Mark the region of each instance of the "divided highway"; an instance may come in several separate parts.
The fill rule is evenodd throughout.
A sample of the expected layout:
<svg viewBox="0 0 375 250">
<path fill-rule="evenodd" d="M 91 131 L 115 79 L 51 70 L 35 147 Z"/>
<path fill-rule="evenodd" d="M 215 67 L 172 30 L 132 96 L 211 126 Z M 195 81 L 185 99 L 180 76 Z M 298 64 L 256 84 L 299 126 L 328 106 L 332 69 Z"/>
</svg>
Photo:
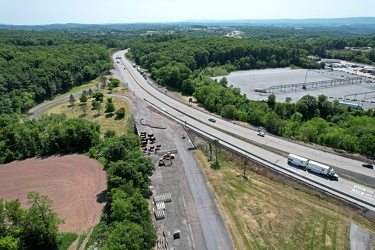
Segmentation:
<svg viewBox="0 0 375 250">
<path fill-rule="evenodd" d="M 251 141 L 273 148 L 281 150 L 286 153 L 291 153 L 305 157 L 329 165 L 334 166 L 336 172 L 345 171 L 354 172 L 366 176 L 375 182 L 375 170 L 361 167 L 361 162 L 335 155 L 271 136 L 259 137 L 257 132 L 224 120 L 217 118 L 215 124 L 208 121 L 210 114 L 191 107 L 186 103 L 182 103 L 170 97 L 166 94 L 152 87 L 124 56 L 125 50 L 116 52 L 113 56 L 114 62 L 119 61 L 115 65 L 126 81 L 133 94 L 147 101 L 147 102 L 178 121 L 202 133 L 211 138 L 219 140 L 221 144 L 239 152 L 248 157 L 264 163 L 269 166 L 292 176 L 312 185 L 348 200 L 375 212 L 375 190 L 340 177 L 338 181 L 333 181 L 320 176 L 309 173 L 288 164 L 286 155 L 277 154 L 255 145 L 246 141 Z M 242 141 L 239 137 L 246 139 Z"/>
</svg>

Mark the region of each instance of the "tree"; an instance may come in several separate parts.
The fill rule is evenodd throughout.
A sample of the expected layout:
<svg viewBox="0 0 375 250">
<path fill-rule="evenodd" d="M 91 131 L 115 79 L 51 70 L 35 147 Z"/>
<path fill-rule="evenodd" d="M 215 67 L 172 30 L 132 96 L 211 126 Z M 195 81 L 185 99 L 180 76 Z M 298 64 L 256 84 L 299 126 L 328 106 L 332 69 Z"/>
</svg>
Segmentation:
<svg viewBox="0 0 375 250">
<path fill-rule="evenodd" d="M 104 74 L 104 72 L 102 72 L 99 74 L 99 78 L 101 85 L 101 87 L 104 88 L 106 87 L 106 78 Z"/>
<path fill-rule="evenodd" d="M 19 249 L 20 241 L 20 239 L 12 236 L 7 236 L 1 237 L 0 235 L 0 250 L 15 250 Z"/>
<path fill-rule="evenodd" d="M 8 228 L 8 230 L 11 232 L 15 232 L 23 224 L 24 214 L 25 212 L 21 207 L 20 201 L 17 199 L 8 202 L 7 201 L 5 205 L 6 211 L 6 218 L 12 222 Z"/>
<path fill-rule="evenodd" d="M 69 103 L 70 101 L 71 106 L 74 106 L 75 101 L 76 103 L 75 97 L 71 94 L 69 98 Z"/>
<path fill-rule="evenodd" d="M 150 247 L 144 248 L 145 243 L 143 237 L 144 233 L 141 226 L 133 222 L 127 221 L 129 220 L 125 220 L 120 222 L 114 222 L 110 227 L 108 231 L 108 237 L 104 245 L 101 249 L 105 250 L 118 249 L 126 249 L 137 250 L 150 249 Z"/>
<path fill-rule="evenodd" d="M 237 114 L 237 110 L 235 106 L 233 105 L 225 105 L 221 110 L 222 116 L 227 118 L 232 119 L 236 118 Z"/>
<path fill-rule="evenodd" d="M 2 199 L 0 199 L 0 221 L 5 230 L 0 231 L 0 249 L 57 249 L 57 245 L 58 225 L 63 222 L 52 209 L 52 201 L 47 196 L 34 192 L 27 193 L 27 203 L 30 207 L 26 210 L 22 209 L 18 199 L 6 202 L 4 207 Z"/>
<path fill-rule="evenodd" d="M 359 142 L 360 152 L 366 155 L 371 156 L 375 156 L 375 136 L 370 134 L 365 134 L 367 135 L 363 135 L 359 140 Z"/>
<path fill-rule="evenodd" d="M 86 103 L 88 99 L 87 98 L 86 94 L 82 93 L 79 99 L 81 103 Z"/>
<path fill-rule="evenodd" d="M 93 92 L 91 88 L 89 88 L 88 93 L 89 97 L 91 98 L 93 96 Z"/>
<path fill-rule="evenodd" d="M 297 134 L 299 127 L 299 123 L 297 122 L 289 121 L 291 122 L 287 122 L 284 126 L 284 129 L 283 136 L 290 137 L 294 138 Z"/>
<path fill-rule="evenodd" d="M 225 77 L 221 78 L 222 79 L 218 82 L 224 87 L 227 87 L 228 83 L 228 81 L 226 77 Z"/>
<path fill-rule="evenodd" d="M 105 108 L 105 113 L 110 113 L 115 111 L 115 107 L 113 103 L 111 102 L 107 102 Z"/>
<path fill-rule="evenodd" d="M 120 83 L 121 82 L 117 79 L 111 79 L 112 86 L 115 87 L 113 88 L 119 87 Z"/>
<path fill-rule="evenodd" d="M 105 139 L 114 137 L 116 134 L 116 132 L 112 130 L 107 130 L 105 133 L 104 137 Z"/>
<path fill-rule="evenodd" d="M 81 109 L 84 115 L 86 114 L 87 106 L 86 102 L 85 104 L 84 102 L 81 106 Z"/>
<path fill-rule="evenodd" d="M 100 102 L 94 99 L 94 101 L 93 99 L 91 103 L 93 108 L 93 109 L 97 109 L 99 105 Z"/>
<path fill-rule="evenodd" d="M 114 88 L 111 82 L 110 84 L 109 82 L 108 87 L 109 92 L 112 92 L 113 88 Z"/>
<path fill-rule="evenodd" d="M 57 217 L 57 213 L 52 210 L 52 201 L 47 196 L 38 194 L 37 192 L 30 192 L 27 196 L 27 204 L 31 206 L 27 211 L 25 215 L 25 219 L 23 227 L 23 231 L 24 245 L 28 249 L 56 249 L 57 245 L 58 225 L 64 221 Z"/>
<path fill-rule="evenodd" d="M 100 116 L 101 106 L 102 108 L 100 100 L 98 103 L 97 101 L 97 108 L 96 106 L 98 113 L 97 115 Z"/>
<path fill-rule="evenodd" d="M 215 148 L 215 163 L 212 164 L 212 168 L 217 169 L 221 168 L 220 167 L 218 157 L 218 151 L 220 144 L 219 140 L 215 139 L 212 142 L 212 144 Z"/>
<path fill-rule="evenodd" d="M 95 92 L 93 95 L 93 99 L 94 97 L 96 101 L 98 101 L 103 102 L 104 96 L 104 94 L 100 92 Z"/>
<path fill-rule="evenodd" d="M 313 96 L 308 95 L 304 95 L 296 104 L 296 110 L 302 114 L 303 114 L 304 119 L 306 120 L 310 119 L 318 114 L 319 112 L 317 99 Z"/>
<path fill-rule="evenodd" d="M 272 93 L 272 95 L 271 93 L 268 97 L 268 104 L 271 109 L 273 109 L 276 103 L 276 95 Z"/>
<path fill-rule="evenodd" d="M 268 113 L 265 118 L 265 126 L 267 129 L 268 130 L 275 133 L 279 135 L 282 134 L 282 129 L 284 125 L 284 121 L 274 112 L 270 112 L 272 113 Z"/>
<path fill-rule="evenodd" d="M 122 108 L 118 109 L 115 113 L 118 119 L 120 119 L 124 117 L 126 113 L 125 108 Z"/>
</svg>

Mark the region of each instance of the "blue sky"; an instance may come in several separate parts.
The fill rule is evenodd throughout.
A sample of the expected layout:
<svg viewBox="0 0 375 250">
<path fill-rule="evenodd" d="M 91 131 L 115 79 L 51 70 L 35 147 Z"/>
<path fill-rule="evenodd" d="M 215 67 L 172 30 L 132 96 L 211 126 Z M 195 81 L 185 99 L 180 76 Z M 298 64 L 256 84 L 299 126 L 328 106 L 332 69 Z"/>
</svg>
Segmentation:
<svg viewBox="0 0 375 250">
<path fill-rule="evenodd" d="M 51 0 L 0 0 L 0 24 L 32 25 L 62 23 L 75 23 L 94 24 L 148 22 L 171 22 L 191 20 L 227 20 L 250 19 L 294 19 L 317 18 L 364 17 L 375 17 L 375 0 L 265 0 L 151 0 L 61 0 L 57 1 Z"/>
</svg>

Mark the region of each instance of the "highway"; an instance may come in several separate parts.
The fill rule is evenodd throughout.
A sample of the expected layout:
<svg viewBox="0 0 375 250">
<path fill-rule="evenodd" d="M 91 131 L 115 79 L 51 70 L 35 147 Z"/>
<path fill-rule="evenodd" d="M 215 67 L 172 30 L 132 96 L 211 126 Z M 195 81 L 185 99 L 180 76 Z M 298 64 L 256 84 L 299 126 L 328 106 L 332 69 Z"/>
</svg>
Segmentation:
<svg viewBox="0 0 375 250">
<path fill-rule="evenodd" d="M 375 190 L 340 177 L 338 181 L 333 181 L 323 177 L 315 175 L 288 165 L 286 155 L 277 154 L 264 148 L 253 145 L 258 143 L 268 147 L 278 149 L 286 153 L 293 153 L 329 165 L 334 166 L 337 172 L 344 171 L 353 172 L 367 177 L 375 181 L 375 170 L 361 167 L 361 162 L 298 144 L 272 136 L 259 137 L 255 131 L 224 120 L 216 117 L 216 123 L 209 122 L 208 119 L 211 115 L 207 112 L 202 111 L 191 107 L 186 103 L 182 103 L 174 99 L 152 87 L 124 56 L 125 50 L 116 52 L 113 56 L 114 63 L 119 59 L 115 59 L 121 56 L 121 63 L 115 64 L 130 88 L 134 95 L 147 101 L 147 102 L 178 121 L 182 124 L 186 123 L 190 128 L 198 130 L 213 139 L 218 139 L 220 143 L 249 157 L 276 169 L 333 194 L 355 203 L 375 212 Z M 253 143 L 247 143 L 244 139 L 255 142 Z M 239 135 L 243 139 L 238 139 Z"/>
</svg>

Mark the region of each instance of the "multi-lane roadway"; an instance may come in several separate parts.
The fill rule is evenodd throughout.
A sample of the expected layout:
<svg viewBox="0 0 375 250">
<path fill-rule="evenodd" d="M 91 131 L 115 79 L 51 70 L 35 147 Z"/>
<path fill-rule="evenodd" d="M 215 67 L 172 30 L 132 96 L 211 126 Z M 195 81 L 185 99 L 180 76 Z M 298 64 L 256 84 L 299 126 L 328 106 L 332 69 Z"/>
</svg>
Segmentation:
<svg viewBox="0 0 375 250">
<path fill-rule="evenodd" d="M 277 169 L 303 181 L 346 199 L 375 212 L 375 190 L 343 178 L 335 181 L 309 173 L 301 169 L 288 165 L 286 156 L 282 154 L 277 154 L 265 148 L 275 148 L 287 153 L 291 153 L 305 157 L 329 165 L 334 166 L 337 172 L 354 173 L 366 178 L 371 182 L 375 183 L 375 169 L 362 168 L 362 162 L 354 160 L 298 144 L 272 136 L 258 137 L 257 132 L 219 118 L 217 118 L 215 123 L 208 122 L 208 118 L 212 115 L 208 113 L 191 107 L 188 103 L 183 103 L 170 97 L 164 93 L 153 87 L 148 83 L 149 80 L 144 78 L 124 55 L 125 51 L 118 51 L 113 56 L 114 60 L 121 57 L 120 63 L 115 65 L 126 80 L 129 87 L 138 97 L 143 99 L 173 118 L 182 123 L 186 123 L 191 129 L 197 129 L 209 137 L 217 139 L 224 145 L 238 151 L 247 156 Z M 267 147 L 258 147 L 259 143 Z M 250 143 L 246 141 L 252 141 L 256 143 Z"/>
</svg>

